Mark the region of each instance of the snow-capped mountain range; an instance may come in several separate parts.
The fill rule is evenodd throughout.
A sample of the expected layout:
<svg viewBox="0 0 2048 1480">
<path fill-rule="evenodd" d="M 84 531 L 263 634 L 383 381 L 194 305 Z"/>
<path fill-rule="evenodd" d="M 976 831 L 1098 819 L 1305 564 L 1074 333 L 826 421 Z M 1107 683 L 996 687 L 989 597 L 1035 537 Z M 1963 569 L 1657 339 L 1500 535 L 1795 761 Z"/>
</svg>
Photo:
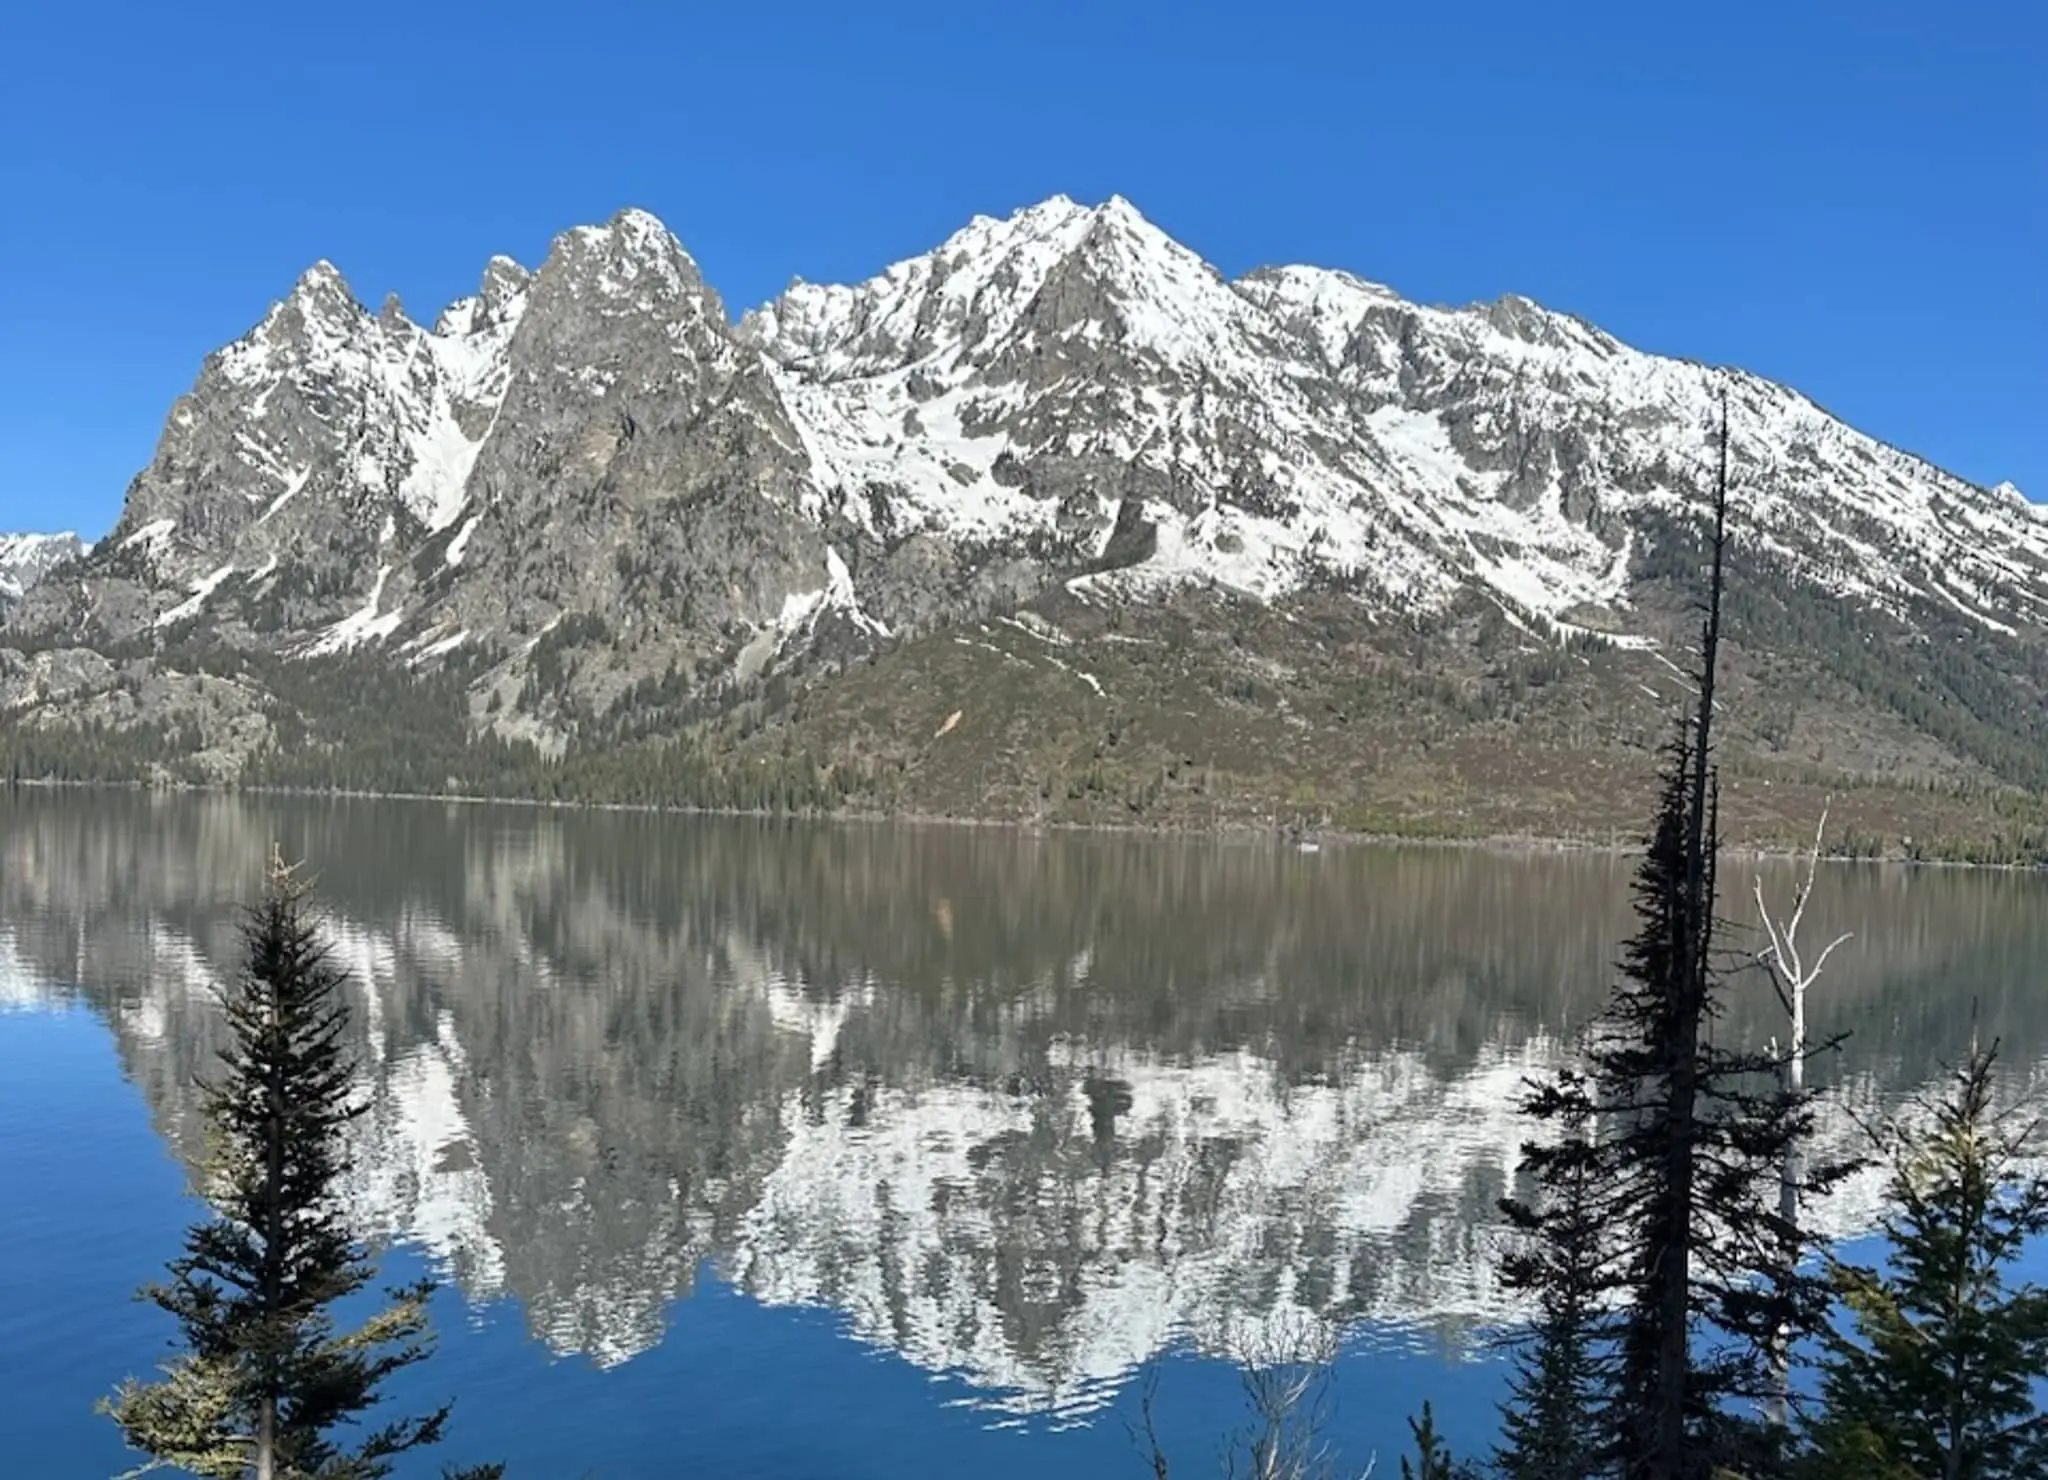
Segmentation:
<svg viewBox="0 0 2048 1480">
<path fill-rule="evenodd" d="M 1287 266 L 1229 281 L 1118 197 L 1095 209 L 1059 197 L 1001 220 L 978 218 L 934 251 L 851 288 L 798 284 L 733 327 L 677 239 L 641 210 L 564 234 L 537 275 L 494 257 L 477 292 L 421 327 L 392 300 L 372 315 L 322 261 L 247 335 L 210 358 L 107 544 L 141 557 L 160 626 L 198 619 L 212 604 L 278 584 L 309 519 L 339 513 L 377 557 L 349 582 L 362 604 L 313 629 L 330 646 L 441 632 L 467 607 L 458 592 L 522 550 L 498 516 L 532 474 L 655 497 L 686 493 L 694 418 L 734 413 L 762 463 L 761 498 L 785 501 L 816 534 L 779 601 L 758 593 L 745 614 L 762 631 L 862 594 L 840 571 L 856 550 L 827 548 L 832 532 L 889 546 L 921 533 L 956 547 L 1063 539 L 1078 561 L 1099 557 L 1126 498 L 1159 540 L 1125 581 L 1209 580 L 1272 599 L 1325 572 L 1400 603 L 1431 607 L 1472 584 L 1544 617 L 1626 603 L 1632 510 L 1693 508 L 1718 390 L 1732 391 L 1737 463 L 1760 538 L 1847 595 L 1952 600 L 1986 623 L 2037 616 L 2048 529 L 2014 487 L 1981 490 L 1850 429 L 1795 392 L 1752 377 L 1637 352 L 1583 322 L 1516 297 L 1459 311 L 1425 308 L 1343 272 Z M 672 445 L 634 458 L 632 442 L 659 427 Z M 666 543 L 689 543 L 688 510 L 678 508 Z"/>
<path fill-rule="evenodd" d="M 1644 585 L 1697 522 L 1720 396 L 1728 396 L 1743 567 L 1776 589 L 1847 604 L 1890 633 L 2033 648 L 2048 630 L 2048 524 L 2014 487 L 1980 488 L 1845 425 L 1796 391 L 1747 374 L 1644 353 L 1577 319 L 1516 297 L 1459 309 L 1425 307 L 1340 270 L 1278 266 L 1229 280 L 1118 197 L 1092 207 L 1059 196 L 1002 219 L 978 217 L 935 249 L 851 287 L 800 284 L 734 322 L 669 229 L 637 209 L 561 235 L 537 270 L 493 257 L 476 292 L 421 324 L 392 299 L 372 313 L 323 261 L 242 338 L 209 356 L 107 538 L 66 574 L 23 597 L 8 626 L 94 648 L 207 644 L 305 657 L 374 650 L 415 668 L 463 663 L 471 727 L 562 749 L 656 682 L 715 706 L 767 673 L 914 638 L 1049 600 L 1156 602 L 1192 588 L 1278 607 L 1337 592 L 1362 630 L 1480 607 L 1552 642 L 1586 629 L 1626 648 L 1668 645 L 1685 627 Z M 9 706 L 64 706 L 24 679 Z"/>
</svg>

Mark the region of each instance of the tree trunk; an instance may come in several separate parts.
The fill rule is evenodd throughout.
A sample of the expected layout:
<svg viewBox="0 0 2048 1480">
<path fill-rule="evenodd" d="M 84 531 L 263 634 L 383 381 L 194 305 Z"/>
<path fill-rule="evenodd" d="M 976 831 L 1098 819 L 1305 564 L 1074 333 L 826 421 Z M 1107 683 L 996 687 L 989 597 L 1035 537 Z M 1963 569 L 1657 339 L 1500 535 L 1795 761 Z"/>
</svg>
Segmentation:
<svg viewBox="0 0 2048 1480">
<path fill-rule="evenodd" d="M 1697 710 L 1693 730 L 1684 843 L 1684 874 L 1677 909 L 1671 1029 L 1667 1037 L 1663 1223 L 1651 1275 L 1655 1330 L 1655 1404 L 1646 1459 L 1646 1480 L 1682 1480 L 1695 1470 L 1687 1433 L 1692 1372 L 1690 1317 L 1693 1311 L 1692 1260 L 1696 1235 L 1696 1144 L 1698 1139 L 1700 1051 L 1712 967 L 1708 955 L 1714 921 L 1717 809 L 1712 758 L 1725 553 L 1729 460 L 1728 417 L 1724 390 L 1710 550 L 1711 568 L 1707 615 L 1702 629 Z"/>
<path fill-rule="evenodd" d="M 287 1103 L 273 1063 L 266 1091 L 266 1170 L 265 1205 L 260 1210 L 260 1233 L 263 1240 L 261 1297 L 266 1315 L 274 1319 L 282 1314 L 284 1303 L 283 1241 L 285 1236 L 285 1221 L 280 1190 L 284 1168 Z M 275 1357 L 267 1350 L 262 1360 L 264 1390 L 259 1398 L 256 1464 L 256 1480 L 274 1480 L 279 1387 Z M 268 1003 L 272 1035 L 282 1033 L 278 1003 Z"/>
<path fill-rule="evenodd" d="M 1691 1268 L 1695 1190 L 1694 1123 L 1697 1112 L 1695 1073 L 1698 1050 L 1698 1017 L 1689 1013 L 1673 1070 L 1668 1106 L 1670 1143 L 1667 1154 L 1665 1238 L 1659 1251 L 1662 1266 L 1654 1272 L 1658 1333 L 1656 1402 L 1646 1475 L 1648 1480 L 1682 1480 L 1688 1469 L 1688 1392 L 1692 1367 L 1689 1344 L 1692 1301 Z"/>
<path fill-rule="evenodd" d="M 259 1403 L 255 1461 L 255 1480 L 274 1480 L 275 1466 L 275 1423 L 276 1405 L 274 1399 L 266 1397 Z"/>
<path fill-rule="evenodd" d="M 1778 1069 L 1779 1090 L 1790 1103 L 1803 1100 L 1807 1031 L 1805 997 L 1836 949 L 1850 936 L 1838 935 L 1808 967 L 1798 944 L 1799 929 L 1817 881 L 1829 814 L 1824 806 L 1816 828 L 1804 878 L 1795 890 L 1790 913 L 1782 924 L 1773 918 L 1765 900 L 1761 878 L 1755 880 L 1754 891 L 1759 918 L 1770 944 L 1758 959 L 1765 965 L 1787 1011 L 1790 1039 Z M 1803 1238 L 1800 1226 L 1800 1192 L 1805 1183 L 1805 1159 L 1800 1136 L 1789 1137 L 1781 1159 L 1778 1213 L 1782 1228 L 1782 1260 L 1779 1273 L 1789 1286 L 1796 1276 Z M 1765 1407 L 1765 1418 L 1783 1432 L 1791 1423 L 1791 1320 L 1788 1312 L 1774 1333 L 1771 1352 L 1772 1390 Z"/>
<path fill-rule="evenodd" d="M 1803 1094 L 1806 1033 L 1804 1007 L 1805 981 L 1793 980 L 1790 990 L 1790 1050 L 1781 1076 L 1786 1096 L 1795 1099 Z M 1775 1390 L 1765 1412 L 1768 1421 L 1782 1430 L 1790 1424 L 1790 1331 L 1781 1325 L 1772 1358 Z M 1788 1230 L 1797 1230 L 1799 1219 L 1799 1187 L 1804 1174 L 1802 1150 L 1795 1138 L 1781 1162 L 1779 1213 Z M 1798 1258 L 1797 1233 L 1787 1233 L 1787 1274 Z"/>
</svg>

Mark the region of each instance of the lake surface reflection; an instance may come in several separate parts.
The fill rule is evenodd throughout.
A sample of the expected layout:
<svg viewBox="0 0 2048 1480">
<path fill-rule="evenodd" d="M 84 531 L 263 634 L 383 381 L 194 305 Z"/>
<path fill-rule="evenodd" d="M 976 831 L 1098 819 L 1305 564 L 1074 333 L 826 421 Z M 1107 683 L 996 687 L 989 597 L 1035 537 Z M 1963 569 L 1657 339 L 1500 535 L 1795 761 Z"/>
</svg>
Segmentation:
<svg viewBox="0 0 2048 1480">
<path fill-rule="evenodd" d="M 83 794 L 0 796 L 0 1005 L 46 1014 L 85 1008 L 105 1029 L 157 1132 L 188 1162 L 199 1144 L 192 1082 L 221 1044 L 207 986 L 235 965 L 237 919 L 273 838 L 315 867 L 337 955 L 349 969 L 370 1112 L 361 1123 L 353 1199 L 367 1226 L 416 1247 L 480 1307 L 511 1301 L 548 1352 L 623 1371 L 663 1343 L 707 1284 L 764 1308 L 829 1311 L 840 1336 L 944 1377 L 985 1422 L 1086 1423 L 1162 1352 L 1222 1352 L 1248 1327 L 1310 1315 L 1342 1324 L 1361 1349 L 1392 1339 L 1454 1355 L 1512 1312 L 1497 1292 L 1499 1198 L 1526 1130 L 1512 1110 L 1521 1078 L 1555 1065 L 1604 992 L 1627 918 L 1628 861 L 1598 856 L 1361 849 L 1307 855 L 1261 845 L 581 814 L 510 808 Z M 1814 934 L 1854 931 L 1812 1000 L 1818 1029 L 1852 1036 L 1818 1074 L 1838 1094 L 1823 1133 L 1848 1144 L 1853 1122 L 1933 1080 L 1979 1028 L 2003 1035 L 2015 1074 L 2048 1058 L 2041 962 L 2048 959 L 2048 887 L 2039 877 L 1864 865 L 1826 871 L 1808 916 Z M 1759 1042 L 1778 1024 L 1767 984 L 1753 979 L 1718 1031 Z M 1875 1186 L 1862 1182 L 1825 1213 L 1838 1233 L 1866 1226 Z M 1730 863 L 1728 912 L 1747 914 L 1749 866 Z M 26 1033 L 0 1014 L 0 1074 Z"/>
</svg>

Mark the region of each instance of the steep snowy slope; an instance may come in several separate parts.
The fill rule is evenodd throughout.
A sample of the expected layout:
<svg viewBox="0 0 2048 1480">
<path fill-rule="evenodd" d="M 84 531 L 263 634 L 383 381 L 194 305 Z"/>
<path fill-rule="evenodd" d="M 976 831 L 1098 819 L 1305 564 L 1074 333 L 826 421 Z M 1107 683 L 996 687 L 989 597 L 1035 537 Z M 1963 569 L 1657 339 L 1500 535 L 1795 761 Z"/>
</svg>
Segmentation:
<svg viewBox="0 0 2048 1480">
<path fill-rule="evenodd" d="M 795 287 L 743 327 L 776 361 L 831 507 L 886 538 L 923 530 L 1025 540 L 1085 528 L 1098 555 L 1121 496 L 1139 501 L 1158 542 L 1133 577 L 1212 580 L 1271 600 L 1331 576 L 1380 601 L 1435 606 L 1470 588 L 1553 619 L 1582 606 L 1624 607 L 1645 517 L 1697 512 L 1707 435 L 1728 389 L 1744 532 L 1797 577 L 1882 606 L 1917 596 L 1951 604 L 1992 629 L 2038 621 L 2048 584 L 2048 531 L 2010 488 L 1982 491 L 1842 425 L 1795 392 L 1743 374 L 1643 354 L 1576 320 L 1515 298 L 1458 311 L 1423 308 L 1345 274 L 1303 267 L 1262 270 L 1232 285 L 1117 199 L 1094 211 L 1057 199 L 1001 222 L 979 220 L 937 250 L 855 288 Z"/>
<path fill-rule="evenodd" d="M 745 325 L 781 366 L 786 394 L 812 432 L 815 460 L 829 492 L 879 535 L 958 528 L 963 508 L 976 534 L 1014 540 L 1079 535 L 1078 553 L 1101 556 L 1123 503 L 1150 534 L 1126 586 L 1209 579 L 1264 600 L 1285 596 L 1328 574 L 1390 602 L 1436 604 L 1491 567 L 1470 551 L 1475 536 L 1504 544 L 1494 563 L 1520 559 L 1536 572 L 1530 593 L 1543 608 L 1565 606 L 1618 584 L 1617 556 L 1588 534 L 1447 499 L 1394 452 L 1278 317 L 1117 199 L 1094 211 L 1058 199 L 1001 223 L 979 221 L 934 253 L 853 290 L 798 287 Z"/>
<path fill-rule="evenodd" d="M 432 332 L 412 323 L 393 299 L 375 316 L 360 307 L 333 266 L 320 262 L 243 338 L 208 357 L 192 390 L 174 405 L 152 463 L 133 481 L 117 527 L 97 548 L 80 581 L 40 594 L 33 621 L 101 639 L 175 632 L 225 609 L 237 614 L 230 635 L 285 641 L 312 639 L 349 592 L 393 552 L 445 528 L 459 508 L 471 464 L 506 387 L 505 349 L 524 309 L 526 275 L 507 260 L 495 259 L 478 297 L 454 305 Z"/>
<path fill-rule="evenodd" d="M 1417 307 L 1336 273 L 1284 268 L 1250 275 L 1241 287 L 1316 352 L 1320 365 L 1430 506 L 1492 513 L 1563 533 L 1611 531 L 1618 516 L 1695 513 L 1708 429 L 1719 419 L 1717 397 L 1728 392 L 1740 537 L 1782 561 L 1793 576 L 1883 607 L 1915 596 L 1955 604 L 1984 626 L 2039 622 L 2048 588 L 2048 531 L 2010 485 L 1984 491 L 1844 425 L 1795 392 L 1750 375 L 1640 353 L 1582 322 L 1515 297 L 1457 312 Z M 1540 610 L 1558 594 L 1521 581 L 1474 549 L 1485 578 Z"/>
<path fill-rule="evenodd" d="M 1846 427 L 1794 392 L 1741 374 L 1643 354 L 1578 321 L 1515 298 L 1463 310 L 1426 309 L 1343 273 L 1296 267 L 1262 270 L 1233 285 L 1119 198 L 1092 210 L 1059 197 L 1000 221 L 980 217 L 937 249 L 855 287 L 796 286 L 731 329 L 682 248 L 645 212 L 565 234 L 536 278 L 493 258 L 480 291 L 421 329 L 393 301 L 368 314 L 329 264 L 317 264 L 252 333 L 214 356 L 178 407 L 101 560 L 144 588 L 91 614 L 113 632 L 188 623 L 237 594 L 282 607 L 255 628 L 331 648 L 438 626 L 480 642 L 532 632 L 580 604 L 544 572 L 568 558 L 621 509 L 667 516 L 608 553 L 657 559 L 664 544 L 707 544 L 690 497 L 712 466 L 753 486 L 728 575 L 795 560 L 743 614 L 753 629 L 772 628 L 791 596 L 834 588 L 816 529 L 842 528 L 876 548 L 855 581 L 915 618 L 920 593 L 892 591 L 889 556 L 919 534 L 942 544 L 953 567 L 1000 549 L 1046 567 L 1027 587 L 1104 558 L 1123 512 L 1129 585 L 1203 579 L 1270 600 L 1332 578 L 1377 601 L 1430 607 L 1479 589 L 1533 614 L 1625 605 L 1644 516 L 1690 512 L 1720 389 L 1729 389 L 1745 528 L 1798 576 L 1879 605 L 1934 598 L 1997 630 L 2040 618 L 2048 529 L 2012 489 L 1980 490 Z M 468 572 L 494 565 L 485 600 L 449 598 Z"/>
</svg>

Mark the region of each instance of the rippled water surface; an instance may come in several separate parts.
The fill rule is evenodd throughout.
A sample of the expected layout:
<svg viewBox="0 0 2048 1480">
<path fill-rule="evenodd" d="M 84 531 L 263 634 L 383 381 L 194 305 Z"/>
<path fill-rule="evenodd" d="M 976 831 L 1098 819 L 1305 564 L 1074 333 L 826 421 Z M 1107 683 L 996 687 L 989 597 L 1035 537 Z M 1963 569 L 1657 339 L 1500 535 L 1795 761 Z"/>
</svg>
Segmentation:
<svg viewBox="0 0 2048 1480">
<path fill-rule="evenodd" d="M 1520 1079 L 1554 1064 L 1603 993 L 1627 920 L 1625 860 L 1434 850 L 1325 850 L 936 829 L 841 828 L 429 805 L 0 792 L 0 1448 L 34 1476 L 112 1475 L 125 1458 L 93 1398 L 159 1358 L 167 1325 L 128 1294 L 157 1272 L 193 1214 L 183 1170 L 199 1144 L 193 1083 L 222 1042 L 207 988 L 235 963 L 237 913 L 274 838 L 317 868 L 371 1108 L 360 1124 L 351 1200 L 364 1227 L 389 1240 L 388 1273 L 441 1272 L 442 1353 L 404 1383 L 408 1397 L 459 1396 L 451 1458 L 503 1457 L 523 1476 L 1142 1476 L 1127 1430 L 1143 1369 L 1157 1367 L 1159 1421 L 1186 1474 L 1209 1474 L 1236 1411 L 1231 1349 L 1312 1319 L 1341 1326 L 1337 1437 L 1359 1459 L 1399 1444 L 1402 1414 L 1432 1395 L 1457 1436 L 1484 1435 L 1501 1376 L 1482 1333 L 1503 1321 L 1494 1206 L 1524 1133 L 1510 1105 Z M 2048 1059 L 2048 880 L 1867 865 L 1827 871 L 1809 914 L 1814 935 L 1855 932 L 1813 1000 L 1820 1028 L 1852 1035 L 1819 1075 L 1836 1088 L 1825 1136 L 1933 1080 L 1978 1026 L 2003 1035 L 2015 1074 Z M 1721 1033 L 1760 1041 L 1775 1025 L 1762 981 L 1743 986 Z M 1843 1235 L 1866 1227 L 1874 1189 L 1854 1185 L 1824 1215 Z M 1749 869 L 1731 864 L 1728 913 L 1747 915 Z"/>
</svg>

